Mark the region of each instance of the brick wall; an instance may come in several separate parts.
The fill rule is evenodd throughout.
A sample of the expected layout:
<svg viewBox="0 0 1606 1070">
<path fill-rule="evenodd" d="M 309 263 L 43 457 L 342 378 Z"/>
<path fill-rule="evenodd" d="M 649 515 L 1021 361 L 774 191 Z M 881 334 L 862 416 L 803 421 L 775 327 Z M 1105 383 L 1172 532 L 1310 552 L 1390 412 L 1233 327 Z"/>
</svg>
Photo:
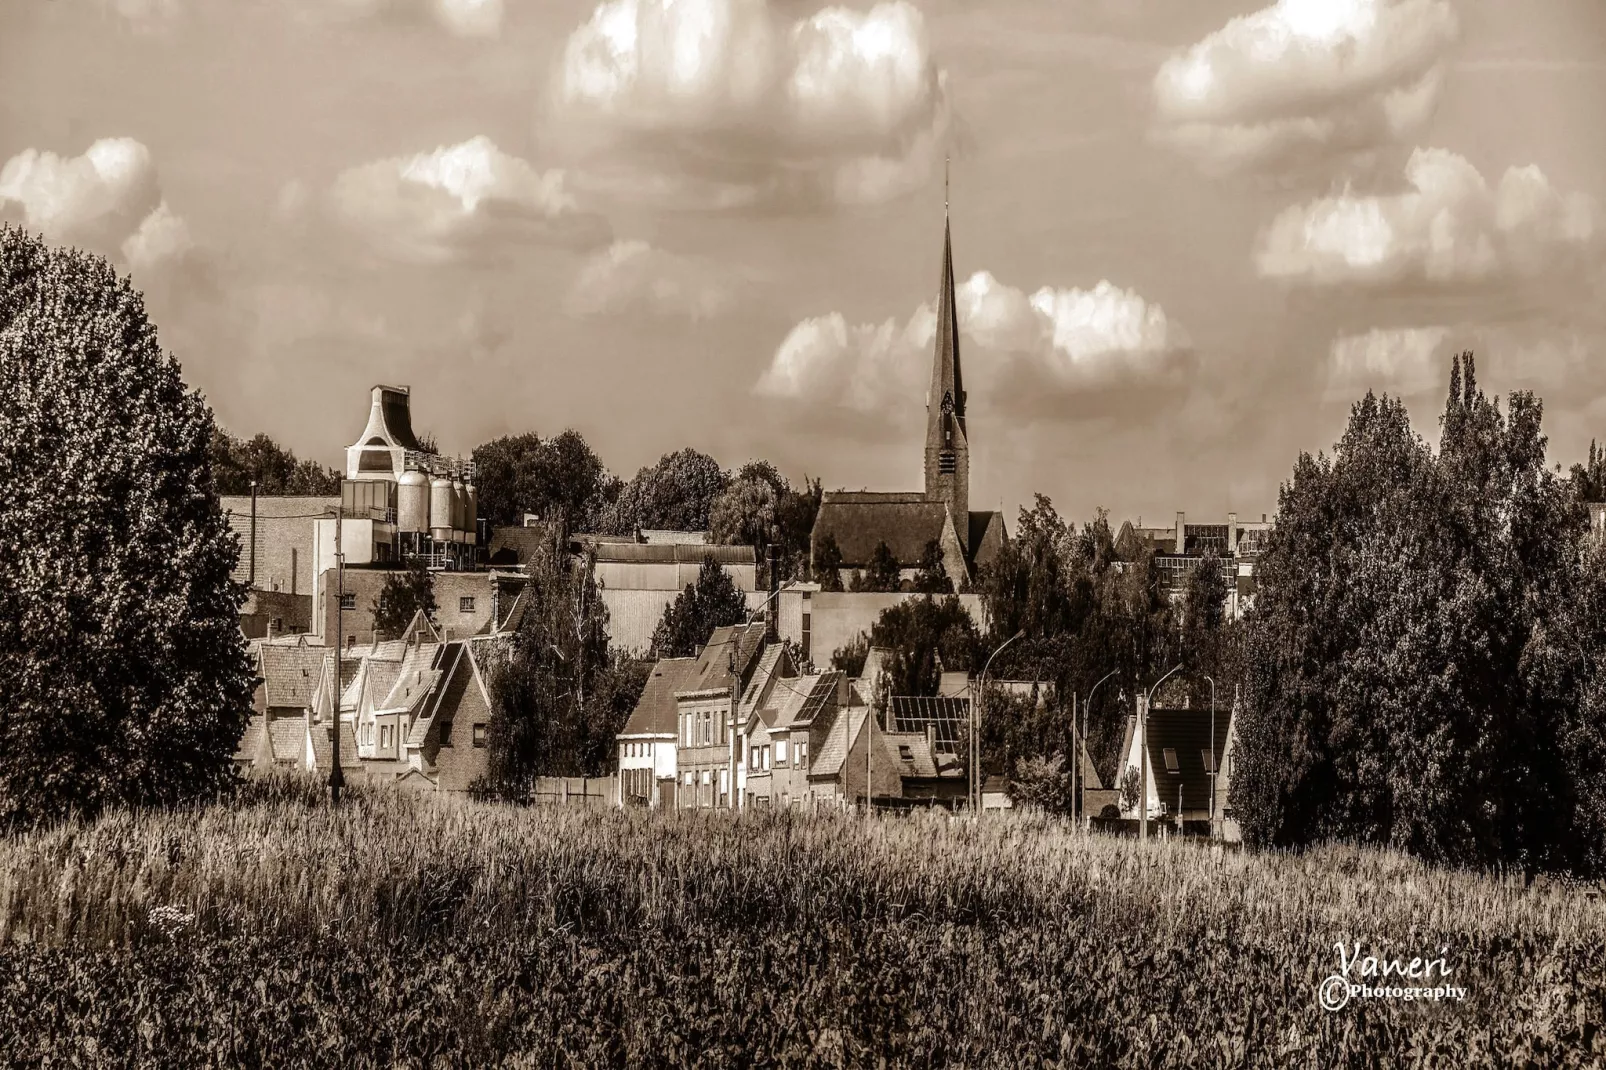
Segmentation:
<svg viewBox="0 0 1606 1070">
<path fill-rule="evenodd" d="M 241 612 L 241 626 L 247 638 L 260 638 L 268 635 L 270 624 L 274 635 L 310 632 L 312 625 L 312 600 L 310 594 L 293 594 L 287 591 L 256 590 L 250 591 Z"/>
<path fill-rule="evenodd" d="M 316 516 L 335 509 L 338 501 L 336 497 L 296 496 L 259 496 L 257 500 L 255 577 L 254 586 L 264 590 L 311 594 L 314 567 L 313 552 L 313 529 Z M 241 551 L 238 564 L 232 575 L 238 581 L 247 582 L 251 568 L 251 497 L 247 496 L 221 496 L 220 501 L 231 526 L 241 538 Z"/>
<path fill-rule="evenodd" d="M 475 634 L 490 621 L 493 601 L 492 572 L 447 572 L 433 572 L 433 585 L 437 608 L 435 622 L 445 639 L 460 638 Z M 374 637 L 374 605 L 391 571 L 382 569 L 346 568 L 343 577 L 344 592 L 354 597 L 354 607 L 344 613 L 341 625 L 346 642 L 371 643 Z M 320 585 L 320 600 L 323 604 L 317 608 L 324 640 L 333 644 L 335 633 L 335 601 L 331 596 L 335 586 L 335 571 L 329 569 Z M 503 596 L 510 599 L 515 596 L 510 592 Z"/>
</svg>

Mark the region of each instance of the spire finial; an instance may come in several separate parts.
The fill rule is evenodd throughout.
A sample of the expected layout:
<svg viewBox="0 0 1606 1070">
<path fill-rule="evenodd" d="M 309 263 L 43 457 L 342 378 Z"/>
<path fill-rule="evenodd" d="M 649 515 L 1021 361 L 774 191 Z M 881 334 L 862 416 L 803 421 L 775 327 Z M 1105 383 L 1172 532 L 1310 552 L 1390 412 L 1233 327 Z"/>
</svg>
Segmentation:
<svg viewBox="0 0 1606 1070">
<path fill-rule="evenodd" d="M 949 153 L 945 152 L 945 217 L 949 211 L 949 183 L 950 157 Z"/>
</svg>

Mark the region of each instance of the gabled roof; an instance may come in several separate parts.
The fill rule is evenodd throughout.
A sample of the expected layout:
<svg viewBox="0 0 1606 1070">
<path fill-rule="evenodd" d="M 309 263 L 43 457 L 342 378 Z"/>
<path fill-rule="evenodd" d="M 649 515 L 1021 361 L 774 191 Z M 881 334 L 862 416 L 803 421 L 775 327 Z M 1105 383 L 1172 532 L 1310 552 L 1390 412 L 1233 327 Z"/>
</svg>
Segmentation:
<svg viewBox="0 0 1606 1070">
<path fill-rule="evenodd" d="M 696 676 L 697 659 L 691 658 L 659 659 L 654 666 L 634 710 L 620 734 L 628 736 L 657 735 L 675 736 L 677 730 L 677 708 L 675 692 L 686 689 L 686 684 Z"/>
<path fill-rule="evenodd" d="M 1179 784 L 1182 788 L 1181 805 L 1184 810 L 1208 809 L 1212 777 L 1207 770 L 1206 756 L 1211 746 L 1211 711 L 1207 708 L 1189 708 L 1183 709 L 1151 707 L 1148 714 L 1147 741 L 1150 768 L 1159 801 L 1173 808 L 1177 804 Z M 1217 709 L 1215 716 L 1215 753 L 1218 764 L 1224 751 L 1230 725 L 1230 710 Z M 1174 752 L 1178 768 L 1175 773 L 1169 771 L 1164 757 L 1167 749 Z"/>
<path fill-rule="evenodd" d="M 1007 534 L 1003 513 L 996 511 L 971 511 L 969 515 L 967 546 L 973 568 L 992 563 L 1007 541 Z"/>
<path fill-rule="evenodd" d="M 302 643 L 288 644 L 271 643 L 262 645 L 257 649 L 258 670 L 264 681 L 266 707 L 302 709 L 311 707 L 322 673 L 322 665 L 329 648 Z"/>
<path fill-rule="evenodd" d="M 836 777 L 840 772 L 847 754 L 851 748 L 851 741 L 856 741 L 870 712 L 868 707 L 855 707 L 840 713 L 822 740 L 817 752 L 812 757 L 809 770 L 809 777 Z"/>
<path fill-rule="evenodd" d="M 685 691 L 699 691 L 723 688 L 739 689 L 750 679 L 765 641 L 766 626 L 763 621 L 748 624 L 728 626 L 716 629 L 696 658 L 696 676 L 679 690 Z"/>
<path fill-rule="evenodd" d="M 925 495 L 828 492 L 823 495 L 811 536 L 813 549 L 816 553 L 827 535 L 835 539 L 845 568 L 862 568 L 869 562 L 878 544 L 884 542 L 902 567 L 912 568 L 917 566 L 929 541 L 940 543 L 950 514 L 946 502 L 926 500 Z"/>
<path fill-rule="evenodd" d="M 774 722 L 768 722 L 771 729 L 780 731 L 809 727 L 820 714 L 833 706 L 838 686 L 843 674 L 839 671 L 829 671 L 777 682 L 772 705 L 775 712 Z"/>
<path fill-rule="evenodd" d="M 737 719 L 738 725 L 745 725 L 753 715 L 767 705 L 780 679 L 796 676 L 796 669 L 786 643 L 770 643 L 765 646 L 741 699 Z"/>
<path fill-rule="evenodd" d="M 305 754 L 305 731 L 306 723 L 303 717 L 270 718 L 265 727 L 274 762 L 293 762 L 298 765 L 302 765 Z"/>
<path fill-rule="evenodd" d="M 330 722 L 316 722 L 305 716 L 298 721 L 300 743 L 303 748 L 310 742 L 313 758 L 312 770 L 325 772 L 331 768 L 333 747 Z M 342 718 L 340 724 L 341 769 L 361 767 L 362 763 L 358 756 L 356 740 L 350 722 Z M 288 723 L 299 719 L 286 719 Z M 279 753 L 275 743 L 275 754 Z"/>
</svg>

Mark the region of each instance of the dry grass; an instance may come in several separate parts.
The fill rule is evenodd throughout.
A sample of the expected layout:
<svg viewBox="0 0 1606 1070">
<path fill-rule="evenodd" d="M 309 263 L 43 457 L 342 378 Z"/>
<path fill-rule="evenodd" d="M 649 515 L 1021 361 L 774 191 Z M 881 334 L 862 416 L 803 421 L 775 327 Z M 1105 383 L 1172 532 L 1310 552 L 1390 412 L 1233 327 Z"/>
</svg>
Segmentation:
<svg viewBox="0 0 1606 1070">
<path fill-rule="evenodd" d="M 873 820 L 788 815 L 521 810 L 460 800 L 359 793 L 336 814 L 309 787 L 282 784 L 229 804 L 176 813 L 119 814 L 0 842 L 0 1064 L 15 1065 L 48 1055 L 116 1065 L 146 1052 L 172 1062 L 305 1064 L 778 1065 L 1269 1065 L 1315 1060 L 1334 1065 L 1599 1065 L 1605 1051 L 1606 908 L 1575 890 L 1523 890 L 1521 880 L 1433 869 L 1396 855 L 1336 848 L 1296 856 L 1215 854 L 1193 845 L 1083 838 L 1054 823 L 1007 817 L 977 825 L 938 814 Z M 1446 949 L 1464 1004 L 1359 1002 L 1331 1015 L 1318 1007 L 1315 986 L 1338 967 L 1334 943 L 1355 941 L 1408 958 Z"/>
</svg>

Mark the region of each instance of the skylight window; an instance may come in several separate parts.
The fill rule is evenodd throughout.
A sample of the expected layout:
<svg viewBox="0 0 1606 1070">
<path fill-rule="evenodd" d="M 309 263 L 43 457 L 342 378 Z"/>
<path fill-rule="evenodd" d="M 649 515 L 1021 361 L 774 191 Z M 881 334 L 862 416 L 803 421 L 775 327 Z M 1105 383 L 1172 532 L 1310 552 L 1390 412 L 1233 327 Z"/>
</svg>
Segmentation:
<svg viewBox="0 0 1606 1070">
<path fill-rule="evenodd" d="M 1210 773 L 1216 772 L 1215 764 L 1212 753 L 1207 750 L 1201 750 L 1201 757 L 1206 771 Z"/>
<path fill-rule="evenodd" d="M 1176 751 L 1172 748 L 1164 748 L 1163 753 L 1164 760 L 1168 773 L 1179 773 L 1179 765 Z"/>
</svg>

